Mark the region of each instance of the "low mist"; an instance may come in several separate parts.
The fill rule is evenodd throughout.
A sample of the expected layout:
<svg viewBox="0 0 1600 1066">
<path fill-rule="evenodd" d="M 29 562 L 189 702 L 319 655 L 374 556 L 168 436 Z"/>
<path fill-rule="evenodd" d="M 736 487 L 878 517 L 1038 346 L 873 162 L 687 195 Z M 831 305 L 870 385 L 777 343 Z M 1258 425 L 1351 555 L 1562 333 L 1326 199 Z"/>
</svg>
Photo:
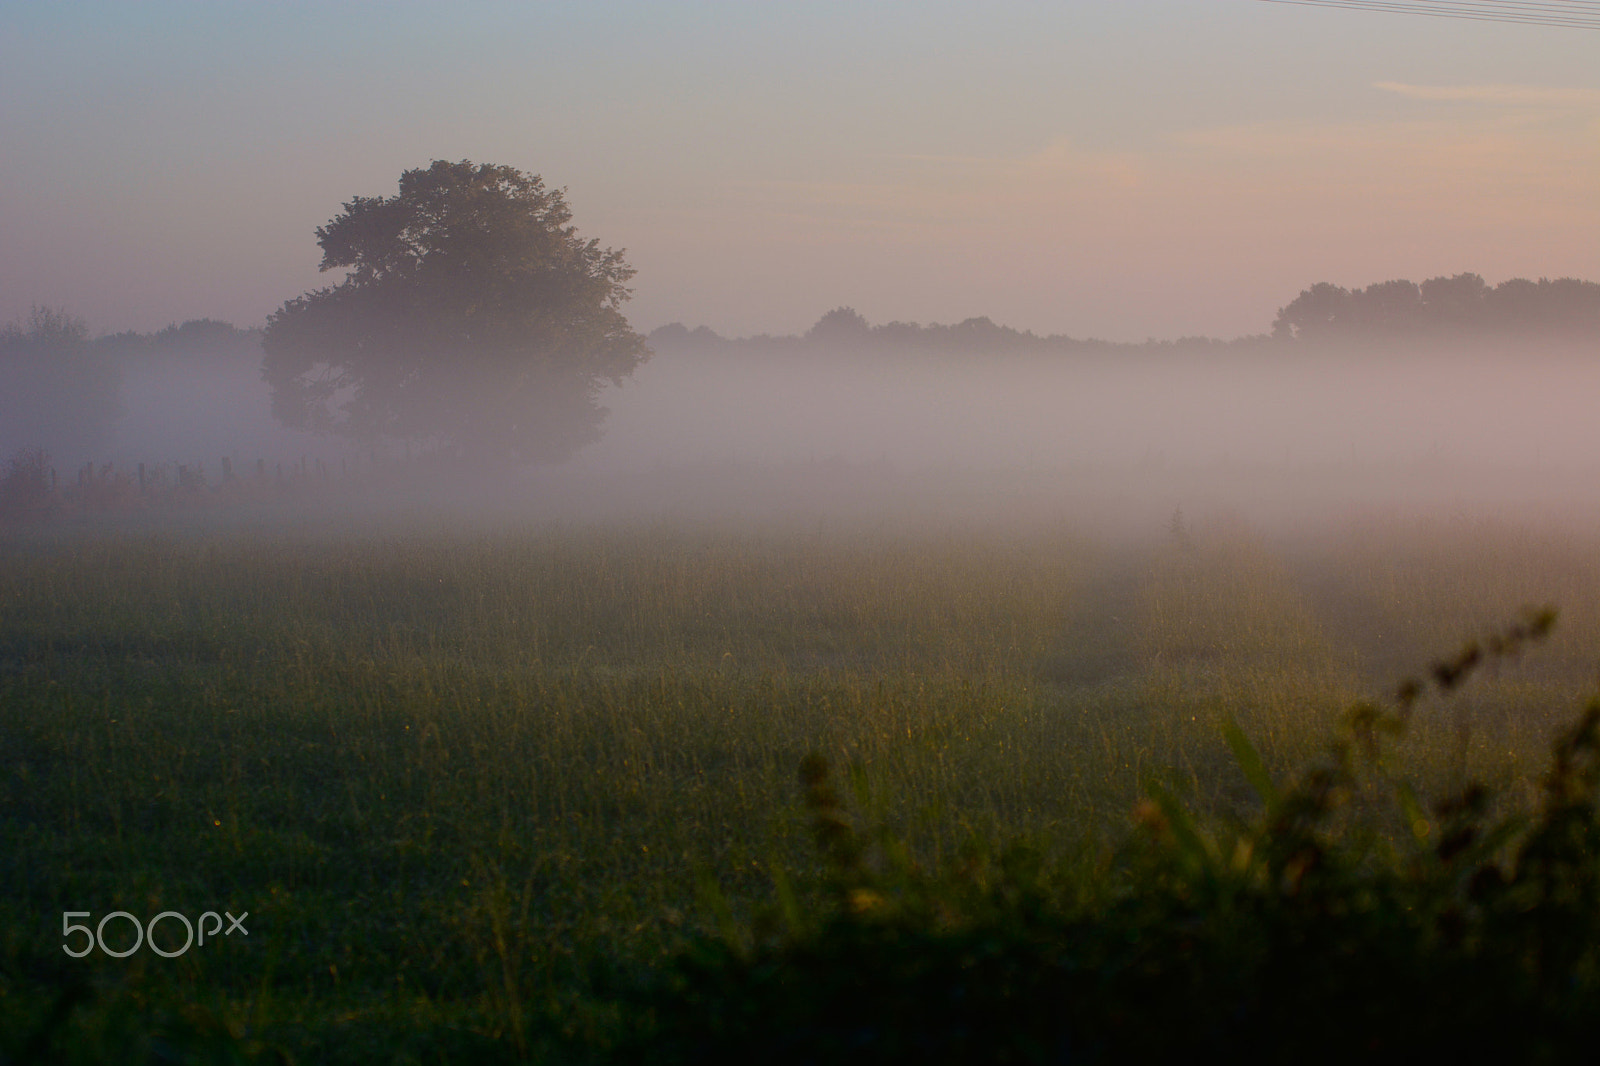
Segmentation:
<svg viewBox="0 0 1600 1066">
<path fill-rule="evenodd" d="M 175 462 L 217 468 L 223 456 L 242 469 L 260 460 L 275 466 L 310 459 L 338 460 L 357 451 L 350 442 L 281 426 L 272 416 L 270 391 L 261 380 L 259 343 L 246 332 L 244 344 L 220 349 L 203 348 L 185 353 L 158 352 L 129 359 L 123 369 L 123 416 L 115 423 L 105 458 L 122 464 Z"/>
<path fill-rule="evenodd" d="M 507 521 L 645 521 L 994 527 L 1062 522 L 1119 536 L 1158 533 L 1180 509 L 1194 522 L 1219 516 L 1284 530 L 1380 514 L 1492 514 L 1524 520 L 1600 516 L 1600 423 L 1589 410 L 1600 389 L 1600 364 L 1592 345 L 1561 338 L 1284 344 L 1268 338 L 1117 345 L 1077 342 L 1022 350 L 997 328 L 992 348 L 967 343 L 958 350 L 821 337 L 730 340 L 673 326 L 651 336 L 655 354 L 630 377 L 601 391 L 602 437 L 565 462 L 510 466 L 479 463 L 417 445 L 367 443 L 280 426 L 261 375 L 259 333 L 198 321 L 142 339 L 129 334 L 93 342 L 119 373 L 120 415 L 97 437 L 49 449 L 59 477 L 129 477 L 139 463 L 162 486 L 189 477 L 219 507 L 184 507 L 181 521 L 221 512 L 225 501 L 271 504 L 251 515 L 299 523 L 338 514 L 417 518 L 441 526 Z M 7 440 L 8 455 L 31 443 Z"/>
<path fill-rule="evenodd" d="M 586 454 L 600 468 L 727 461 L 786 464 L 831 459 L 856 464 L 885 462 L 913 469 L 1115 465 L 1256 466 L 1394 465 L 1433 462 L 1519 467 L 1592 462 L 1600 436 L 1591 408 L 1600 360 L 1572 350 L 1328 350 L 1287 355 L 1275 349 L 1211 352 L 1122 350 L 1082 355 L 960 357 L 947 355 L 823 352 L 761 356 L 698 350 L 665 351 L 603 399 L 611 410 L 606 439 Z"/>
<path fill-rule="evenodd" d="M 727 511 L 769 508 L 824 518 L 833 506 L 864 516 L 903 507 L 907 514 L 986 523 L 1070 517 L 1094 525 L 1149 521 L 1176 508 L 1222 510 L 1267 523 L 1325 520 L 1352 511 L 1431 509 L 1536 509 L 1569 516 L 1595 508 L 1600 426 L 1589 409 L 1600 385 L 1600 362 L 1583 347 L 1549 341 L 1539 346 L 1500 344 L 1341 346 L 1288 352 L 1273 344 L 1149 345 L 1069 353 L 964 355 L 829 349 L 753 352 L 740 345 L 666 346 L 625 385 L 606 391 L 607 434 L 563 471 L 566 480 L 613 486 L 623 506 L 629 487 L 638 506 L 682 511 L 667 487 L 692 485 L 696 506 Z"/>
</svg>

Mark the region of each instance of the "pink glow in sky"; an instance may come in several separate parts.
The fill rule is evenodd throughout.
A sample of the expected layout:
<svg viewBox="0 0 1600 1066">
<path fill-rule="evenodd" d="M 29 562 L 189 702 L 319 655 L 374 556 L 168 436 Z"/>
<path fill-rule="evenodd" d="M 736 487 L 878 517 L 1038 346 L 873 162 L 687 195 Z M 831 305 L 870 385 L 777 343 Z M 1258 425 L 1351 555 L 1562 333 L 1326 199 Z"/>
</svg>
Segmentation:
<svg viewBox="0 0 1600 1066">
<path fill-rule="evenodd" d="M 257 325 L 284 300 L 321 283 L 313 232 L 354 195 L 391 195 L 400 171 L 442 157 L 511 164 L 567 188 L 580 232 L 626 249 L 639 272 L 629 316 L 641 330 L 676 320 L 733 334 L 800 332 L 832 306 L 851 304 L 871 320 L 957 321 L 977 314 L 1033 331 L 1117 339 L 1258 333 L 1300 289 L 1322 279 L 1344 285 L 1475 271 L 1492 283 L 1517 275 L 1600 277 L 1600 32 L 1476 23 L 1226 0 L 971 4 L 107 4 L 39 5 L 0 0 L 0 321 L 16 320 L 33 302 L 68 308 L 98 332 L 154 328 L 202 315 Z"/>
</svg>

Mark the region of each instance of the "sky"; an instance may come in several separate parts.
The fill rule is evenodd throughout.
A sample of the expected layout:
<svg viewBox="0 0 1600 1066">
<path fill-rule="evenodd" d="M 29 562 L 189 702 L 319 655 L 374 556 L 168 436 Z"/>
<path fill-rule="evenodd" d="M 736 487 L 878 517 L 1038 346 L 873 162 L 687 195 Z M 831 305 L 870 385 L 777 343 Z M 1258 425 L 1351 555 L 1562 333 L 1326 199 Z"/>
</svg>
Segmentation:
<svg viewBox="0 0 1600 1066">
<path fill-rule="evenodd" d="M 1265 333 L 1279 307 L 1319 280 L 1348 286 L 1473 271 L 1486 277 L 1600 277 L 1600 31 L 1499 24 L 1238 0 L 854 3 L 38 3 L 0 0 L 0 322 L 19 320 L 34 303 L 66 308 L 98 333 L 153 329 L 201 316 L 258 326 L 287 299 L 337 278 L 319 274 L 314 232 L 354 196 L 393 195 L 401 172 L 439 158 L 512 165 L 566 190 L 580 234 L 623 249 L 638 271 L 628 317 L 644 332 L 674 320 L 735 336 L 802 332 L 831 307 L 852 306 L 871 321 L 956 322 L 979 314 L 1018 329 L 1119 340 Z"/>
</svg>

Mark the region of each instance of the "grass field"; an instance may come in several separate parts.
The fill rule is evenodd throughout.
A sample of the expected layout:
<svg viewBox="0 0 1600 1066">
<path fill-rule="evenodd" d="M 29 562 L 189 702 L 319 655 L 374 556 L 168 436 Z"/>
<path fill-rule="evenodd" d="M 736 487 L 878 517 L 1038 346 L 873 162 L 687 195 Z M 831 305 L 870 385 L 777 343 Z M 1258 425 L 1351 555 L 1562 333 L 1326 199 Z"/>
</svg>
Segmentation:
<svg viewBox="0 0 1600 1066">
<path fill-rule="evenodd" d="M 1503 804 L 1532 804 L 1554 730 L 1572 719 L 1600 675 L 1600 534 L 1475 520 L 1388 520 L 1285 541 L 1227 521 L 1183 522 L 1134 544 L 1042 528 L 1012 533 L 543 526 L 473 534 L 33 533 L 0 540 L 0 1020 L 13 1061 L 160 1061 L 163 1054 L 287 1054 L 306 1062 L 602 1058 L 628 1022 L 614 994 L 727 911 L 742 922 L 771 904 L 780 883 L 811 899 L 823 890 L 795 772 L 810 751 L 847 770 L 861 818 L 893 826 L 928 869 L 955 863 L 968 843 L 1021 838 L 1087 870 L 1123 835 L 1146 784 L 1164 783 L 1202 812 L 1246 811 L 1257 802 L 1221 731 L 1236 721 L 1280 779 L 1320 751 L 1340 711 L 1537 603 L 1561 608 L 1556 635 L 1520 662 L 1420 706 L 1399 757 L 1424 792 L 1442 792 L 1472 777 L 1501 787 Z M 247 929 L 167 959 L 144 948 L 122 959 L 65 955 L 62 913 L 120 911 L 144 921 L 162 911 L 248 913 Z M 106 927 L 107 941 L 132 943 L 125 923 Z"/>
</svg>

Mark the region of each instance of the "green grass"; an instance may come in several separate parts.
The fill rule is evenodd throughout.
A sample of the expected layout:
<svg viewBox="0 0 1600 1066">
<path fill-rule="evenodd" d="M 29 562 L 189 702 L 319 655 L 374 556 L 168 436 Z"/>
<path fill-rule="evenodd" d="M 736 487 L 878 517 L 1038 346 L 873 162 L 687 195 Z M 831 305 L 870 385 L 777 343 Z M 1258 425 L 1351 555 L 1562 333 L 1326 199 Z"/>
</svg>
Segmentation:
<svg viewBox="0 0 1600 1066">
<path fill-rule="evenodd" d="M 1600 644 L 1600 538 L 1487 523 L 1394 523 L 1288 544 L 1228 525 L 1121 547 L 1064 533 L 851 533 L 552 527 L 467 535 L 303 537 L 281 534 L 12 536 L 0 549 L 0 816 L 1 1050 L 16 1058 L 32 1033 L 48 1059 L 147 1061 L 178 1047 L 226 1056 L 285 1051 L 301 1061 L 602 1057 L 630 1030 L 623 995 L 718 917 L 752 921 L 790 884 L 804 904 L 827 895 L 795 771 L 811 751 L 850 771 L 862 816 L 891 827 L 926 870 L 959 866 L 976 842 L 1023 839 L 1093 875 L 1151 782 L 1178 791 L 1200 814 L 1253 811 L 1259 804 L 1222 731 L 1235 721 L 1278 777 L 1316 755 L 1342 710 L 1535 602 L 1563 608 L 1558 634 L 1523 663 L 1419 708 L 1398 759 L 1428 793 L 1476 778 L 1503 787 L 1506 807 L 1531 807 L 1552 736 L 1591 691 Z M 178 958 L 68 959 L 60 948 L 63 910 L 164 911 L 249 911 L 249 939 L 222 939 Z"/>
</svg>

